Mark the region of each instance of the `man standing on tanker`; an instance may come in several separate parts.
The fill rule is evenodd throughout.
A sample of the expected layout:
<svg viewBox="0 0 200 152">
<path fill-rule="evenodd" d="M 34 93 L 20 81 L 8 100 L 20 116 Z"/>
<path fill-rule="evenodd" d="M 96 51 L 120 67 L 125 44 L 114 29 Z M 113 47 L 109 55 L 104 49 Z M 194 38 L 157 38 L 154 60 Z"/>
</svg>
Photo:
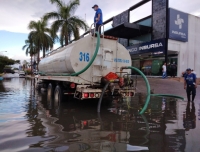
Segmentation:
<svg viewBox="0 0 200 152">
<path fill-rule="evenodd" d="M 94 18 L 95 30 L 95 31 L 99 31 L 100 35 L 101 33 L 101 28 L 99 28 L 103 23 L 103 15 L 101 10 L 96 3 L 92 8 L 95 10 L 93 11 L 96 11 Z"/>
<path fill-rule="evenodd" d="M 196 81 L 196 75 L 192 73 L 191 74 L 191 70 L 189 67 L 187 70 L 187 73 L 185 77 L 184 85 L 184 89 L 186 89 L 188 101 L 189 102 L 191 101 L 190 98 L 191 93 L 192 91 L 192 102 L 194 101 L 196 94 L 196 90 L 197 86 Z"/>
</svg>

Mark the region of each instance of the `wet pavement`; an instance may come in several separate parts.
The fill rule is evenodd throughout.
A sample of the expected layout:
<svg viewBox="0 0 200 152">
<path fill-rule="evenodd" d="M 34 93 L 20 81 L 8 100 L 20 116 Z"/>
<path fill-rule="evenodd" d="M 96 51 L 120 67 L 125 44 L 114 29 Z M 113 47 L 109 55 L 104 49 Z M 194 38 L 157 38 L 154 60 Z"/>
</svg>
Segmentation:
<svg viewBox="0 0 200 152">
<path fill-rule="evenodd" d="M 159 78 L 148 78 L 149 84 L 150 82 L 151 90 L 156 94 L 173 94 L 184 97 L 186 102 L 187 95 L 186 97 L 186 91 L 184 89 L 184 84 L 178 81 L 174 80 L 173 80 L 170 78 L 165 79 Z M 138 86 L 138 91 L 141 92 L 146 93 L 146 87 L 145 83 L 142 78 L 138 78 L 138 83 L 137 88 Z M 196 94 L 195 102 L 196 102 L 200 103 L 200 86 L 199 84 L 196 90 L 197 93 Z"/>
<path fill-rule="evenodd" d="M 32 151 L 81 152 L 115 152 L 138 151 L 163 152 L 179 152 L 186 151 L 196 152 L 200 151 L 200 105 L 198 101 L 198 95 L 194 104 L 187 104 L 187 102 L 181 101 L 171 98 L 160 98 L 152 97 L 148 109 L 144 115 L 138 115 L 138 112 L 144 104 L 145 95 L 139 94 L 133 98 L 110 98 L 104 99 L 100 115 L 96 113 L 97 107 L 97 100 L 78 101 L 71 98 L 65 98 L 61 105 L 56 105 L 52 99 L 47 99 L 46 92 L 39 92 L 35 91 L 34 79 L 20 78 L 6 78 L 0 82 L 0 151 Z M 165 83 L 169 85 L 175 85 L 179 87 L 175 82 L 159 80 L 156 81 L 152 80 L 150 82 L 156 93 L 160 93 L 160 89 L 155 85 Z M 138 85 L 138 89 L 145 90 L 143 86 Z M 179 91 L 177 95 L 184 95 Z M 173 91 L 174 95 L 177 92 Z"/>
</svg>

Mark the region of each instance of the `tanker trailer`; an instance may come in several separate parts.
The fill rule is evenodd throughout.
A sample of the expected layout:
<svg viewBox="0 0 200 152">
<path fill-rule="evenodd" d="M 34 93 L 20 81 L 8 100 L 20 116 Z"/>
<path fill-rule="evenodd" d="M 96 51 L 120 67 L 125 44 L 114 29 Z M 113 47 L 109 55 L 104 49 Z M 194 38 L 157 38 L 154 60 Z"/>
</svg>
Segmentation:
<svg viewBox="0 0 200 152">
<path fill-rule="evenodd" d="M 129 69 L 123 70 L 123 74 L 120 70 L 121 67 L 127 66 L 131 66 L 131 58 L 129 53 L 124 46 L 117 42 L 117 38 L 112 37 L 108 36 L 97 37 L 89 35 L 76 41 L 66 46 L 51 52 L 48 56 L 42 59 L 41 60 L 38 66 L 39 70 L 39 75 L 37 79 L 38 86 L 47 88 L 47 97 L 53 97 L 58 101 L 62 100 L 62 95 L 73 95 L 75 98 L 83 100 L 84 99 L 89 99 L 100 98 L 103 90 L 104 85 L 108 82 L 110 82 L 108 89 L 105 90 L 106 93 L 116 94 L 126 96 L 134 96 L 135 92 L 135 87 L 133 87 L 133 82 L 134 81 L 130 80 L 131 76 L 131 70 Z"/>
</svg>

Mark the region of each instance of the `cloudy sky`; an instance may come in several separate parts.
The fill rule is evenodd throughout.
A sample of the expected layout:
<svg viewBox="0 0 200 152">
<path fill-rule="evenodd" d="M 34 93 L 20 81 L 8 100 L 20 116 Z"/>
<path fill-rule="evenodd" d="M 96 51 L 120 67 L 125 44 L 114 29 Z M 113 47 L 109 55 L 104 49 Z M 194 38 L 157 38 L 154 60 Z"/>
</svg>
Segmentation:
<svg viewBox="0 0 200 152">
<path fill-rule="evenodd" d="M 49 2 L 49 0 L 0 0 L 0 54 L 4 54 L 11 58 L 18 59 L 23 59 L 30 58 L 25 56 L 25 53 L 21 49 L 24 44 L 24 40 L 26 39 L 29 32 L 27 28 L 28 23 L 32 20 L 39 20 L 45 13 L 56 10 L 56 7 Z M 92 23 L 94 12 L 91 7 L 95 4 L 98 4 L 103 11 L 104 19 L 105 20 L 118 14 L 127 9 L 142 0 L 84 0 L 80 0 L 80 5 L 77 10 L 75 14 L 86 20 L 89 26 Z M 170 0 L 169 2 L 170 7 L 198 16 L 200 16 L 200 0 Z M 140 10 L 138 9 L 131 13 L 131 22 L 141 18 L 147 16 L 145 15 L 150 15 L 151 11 L 151 3 L 144 5 Z M 62 0 L 67 2 L 70 0 Z M 8 52 L 2 52 L 6 50 Z"/>
</svg>

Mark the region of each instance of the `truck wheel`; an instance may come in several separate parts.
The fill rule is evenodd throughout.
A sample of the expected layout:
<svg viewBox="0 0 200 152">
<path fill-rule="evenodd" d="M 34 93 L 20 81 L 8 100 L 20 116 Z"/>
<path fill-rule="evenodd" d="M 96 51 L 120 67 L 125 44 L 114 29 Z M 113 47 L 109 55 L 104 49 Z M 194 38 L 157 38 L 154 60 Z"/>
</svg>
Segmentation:
<svg viewBox="0 0 200 152">
<path fill-rule="evenodd" d="M 58 85 L 57 85 L 54 92 L 54 105 L 55 107 L 59 107 L 60 103 L 61 102 L 63 97 L 63 93 L 62 88 Z"/>
<path fill-rule="evenodd" d="M 47 94 L 47 98 L 52 98 L 54 93 L 54 87 L 52 83 L 49 83 L 48 85 Z"/>
</svg>

